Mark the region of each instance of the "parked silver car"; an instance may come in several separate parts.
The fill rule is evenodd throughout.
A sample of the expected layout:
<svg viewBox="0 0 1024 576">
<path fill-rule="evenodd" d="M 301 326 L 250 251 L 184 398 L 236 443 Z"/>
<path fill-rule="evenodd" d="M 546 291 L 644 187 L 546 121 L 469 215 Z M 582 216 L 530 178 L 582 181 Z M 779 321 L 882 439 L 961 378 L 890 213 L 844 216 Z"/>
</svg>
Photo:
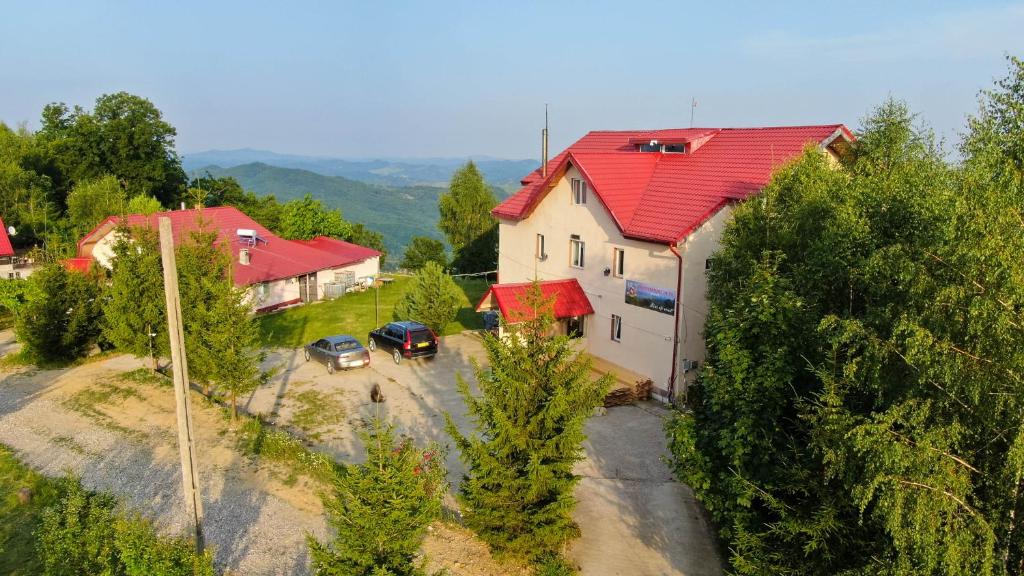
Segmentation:
<svg viewBox="0 0 1024 576">
<path fill-rule="evenodd" d="M 315 360 L 326 365 L 328 373 L 333 373 L 337 369 L 347 369 L 368 366 L 370 362 L 370 355 L 368 350 L 357 340 L 353 337 L 348 335 L 336 335 L 323 338 L 304 346 L 304 354 L 306 361 Z"/>
</svg>

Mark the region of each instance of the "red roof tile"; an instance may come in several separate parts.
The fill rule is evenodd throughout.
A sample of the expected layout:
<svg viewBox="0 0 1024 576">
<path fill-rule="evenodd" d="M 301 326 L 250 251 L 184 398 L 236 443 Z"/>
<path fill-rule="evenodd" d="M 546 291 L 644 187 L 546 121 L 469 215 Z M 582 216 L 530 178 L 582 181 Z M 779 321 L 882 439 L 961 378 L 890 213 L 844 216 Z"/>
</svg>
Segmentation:
<svg viewBox="0 0 1024 576">
<path fill-rule="evenodd" d="M 492 213 L 499 218 L 519 220 L 527 217 L 570 165 L 575 166 L 588 181 L 594 193 L 607 208 L 625 237 L 664 243 L 678 242 L 728 202 L 747 198 L 764 188 L 776 168 L 795 157 L 807 146 L 828 143 L 837 135 L 850 141 L 854 137 L 844 125 L 712 129 L 704 128 L 636 131 L 591 132 L 549 162 L 548 178 L 543 178 L 538 169 L 523 179 L 523 188 L 495 208 Z M 687 143 L 687 154 L 636 151 L 636 144 L 650 141 Z"/>
<path fill-rule="evenodd" d="M 83 257 L 76 257 L 62 260 L 61 263 L 68 271 L 75 271 L 85 273 L 89 271 L 93 261 L 93 258 Z"/>
<path fill-rule="evenodd" d="M 137 214 L 123 216 L 126 225 L 158 228 L 158 217 L 166 216 L 171 219 L 175 243 L 180 244 L 192 233 L 202 229 L 217 232 L 219 246 L 227 246 L 233 256 L 233 276 L 235 284 L 240 286 L 297 276 L 356 263 L 381 254 L 375 250 L 338 240 L 320 237 L 309 241 L 292 241 L 281 239 L 234 207 L 218 207 L 199 210 L 181 210 L 157 213 L 149 216 Z M 79 242 L 79 255 L 83 256 L 83 247 L 110 232 L 123 219 L 118 216 L 111 216 Z M 254 230 L 258 240 L 252 243 L 236 235 L 239 229 Z M 244 248 L 249 250 L 250 263 L 246 266 L 238 262 L 238 252 Z"/>
<path fill-rule="evenodd" d="M 554 299 L 554 313 L 555 318 L 566 318 L 594 313 L 592 305 L 576 279 L 546 281 L 538 282 L 544 299 Z M 500 284 L 492 285 L 481 299 L 476 308 L 480 312 L 486 303 L 491 302 L 491 308 L 496 303 L 503 317 L 510 322 L 524 321 L 533 317 L 534 311 L 527 308 L 524 304 L 527 294 L 533 283 Z"/>
<path fill-rule="evenodd" d="M 5 257 L 14 255 L 14 251 L 8 235 L 6 227 L 0 218 L 0 257 Z"/>
</svg>

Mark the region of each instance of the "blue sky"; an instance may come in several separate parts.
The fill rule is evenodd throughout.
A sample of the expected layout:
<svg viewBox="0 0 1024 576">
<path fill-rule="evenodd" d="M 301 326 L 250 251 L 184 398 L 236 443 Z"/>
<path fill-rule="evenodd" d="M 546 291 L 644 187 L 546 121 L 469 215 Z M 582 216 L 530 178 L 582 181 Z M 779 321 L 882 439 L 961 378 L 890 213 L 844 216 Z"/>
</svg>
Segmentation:
<svg viewBox="0 0 1024 576">
<path fill-rule="evenodd" d="M 954 142 L 967 114 L 977 107 L 977 92 L 1005 73 L 1004 54 L 1024 55 L 1024 3 L 996 2 L 658 2 L 640 2 L 84 2 L 3 2 L 0 23 L 0 121 L 37 127 L 40 108 L 52 100 L 88 106 L 102 93 L 124 90 L 150 98 L 178 130 L 178 151 L 250 147 L 288 153 L 351 157 L 538 156 L 544 104 L 550 104 L 552 149 L 558 151 L 589 130 L 689 126 L 691 98 L 697 98 L 696 126 L 736 126 L 846 122 L 855 128 L 866 112 L 888 96 L 904 99 L 941 135 Z"/>
</svg>

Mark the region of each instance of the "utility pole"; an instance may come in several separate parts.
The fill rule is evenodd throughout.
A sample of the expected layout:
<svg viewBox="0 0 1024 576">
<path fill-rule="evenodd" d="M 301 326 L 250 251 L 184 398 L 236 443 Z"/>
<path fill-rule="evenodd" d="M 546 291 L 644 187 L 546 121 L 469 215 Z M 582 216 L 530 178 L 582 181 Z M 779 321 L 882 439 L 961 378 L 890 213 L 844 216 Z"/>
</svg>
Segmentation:
<svg viewBox="0 0 1024 576">
<path fill-rule="evenodd" d="M 177 271 L 171 222 L 168 217 L 159 217 L 159 231 L 167 311 L 167 322 L 169 330 L 173 380 L 176 405 L 179 447 L 182 469 L 183 492 L 187 510 L 193 522 L 196 548 L 200 554 L 204 548 L 202 525 L 203 513 L 194 443 L 195 437 L 191 419 L 187 362 L 184 345 Z"/>
</svg>

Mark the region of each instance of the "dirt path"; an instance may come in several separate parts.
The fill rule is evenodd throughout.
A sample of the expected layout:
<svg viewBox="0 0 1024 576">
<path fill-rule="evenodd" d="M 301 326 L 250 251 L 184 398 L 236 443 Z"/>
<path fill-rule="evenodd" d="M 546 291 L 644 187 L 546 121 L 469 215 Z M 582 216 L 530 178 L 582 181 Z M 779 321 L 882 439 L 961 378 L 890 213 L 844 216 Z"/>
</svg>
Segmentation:
<svg viewBox="0 0 1024 576">
<path fill-rule="evenodd" d="M 127 382 L 122 375 L 143 366 L 137 359 L 120 356 L 66 370 L 10 370 L 0 373 L 0 442 L 14 448 L 22 459 L 48 476 L 71 471 L 81 476 L 86 486 L 118 495 L 132 507 L 155 521 L 163 531 L 183 533 L 188 523 L 183 512 L 176 442 L 173 397 L 168 387 Z M 194 394 L 193 403 L 205 513 L 205 535 L 219 566 L 233 574 L 258 575 L 309 574 L 306 533 L 325 539 L 328 533 L 316 484 L 277 465 L 260 462 L 258 466 L 236 449 L 234 436 L 220 410 Z M 464 530 L 438 523 L 433 528 L 424 549 L 434 568 L 446 567 L 453 575 L 496 576 L 513 572 L 494 563 L 481 543 Z M 0 332 L 0 351 L 9 347 L 9 333 Z"/>
</svg>

